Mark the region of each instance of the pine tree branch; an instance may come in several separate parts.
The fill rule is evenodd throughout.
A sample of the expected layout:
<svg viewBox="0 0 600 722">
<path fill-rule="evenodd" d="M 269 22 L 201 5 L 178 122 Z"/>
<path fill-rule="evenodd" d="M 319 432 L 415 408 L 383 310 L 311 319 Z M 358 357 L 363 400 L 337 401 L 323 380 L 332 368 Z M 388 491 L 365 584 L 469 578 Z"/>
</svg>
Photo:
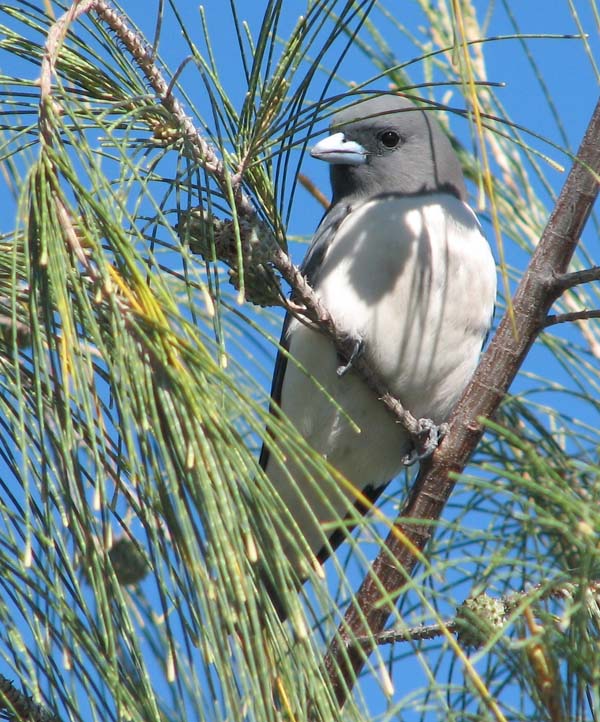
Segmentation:
<svg viewBox="0 0 600 722">
<path fill-rule="evenodd" d="M 104 0 L 87 0 L 74 12 L 72 8 L 57 22 L 62 40 L 70 23 L 84 12 L 94 11 L 115 33 L 134 59 L 163 106 L 171 115 L 187 143 L 195 160 L 208 171 L 228 198 L 231 187 L 236 214 L 242 221 L 240 228 L 243 243 L 248 243 L 257 232 L 262 234 L 265 227 L 242 187 L 243 176 L 240 172 L 231 177 L 226 166 L 185 113 L 183 107 L 173 95 L 171 85 L 167 82 L 155 61 L 154 53 L 141 36 L 129 26 L 125 17 Z M 345 359 L 351 358 L 356 345 L 356 339 L 349 337 L 338 328 L 335 321 L 289 256 L 274 239 L 263 239 L 263 246 L 260 250 L 258 262 L 262 262 L 264 254 L 268 253 L 268 260 L 291 287 L 295 303 L 302 305 L 301 314 L 321 332 L 329 336 L 340 356 Z M 427 420 L 418 419 L 395 398 L 373 373 L 366 361 L 359 356 L 352 364 L 353 371 L 359 375 L 397 421 L 410 433 L 418 447 L 422 446 L 431 427 Z M 51 55 L 49 67 L 48 78 L 53 74 L 56 61 L 55 55 Z M 49 79 L 44 86 L 49 99 L 51 86 Z M 54 42 L 52 49 L 58 53 L 59 44 Z"/>
<path fill-rule="evenodd" d="M 549 599 L 571 599 L 576 591 L 576 585 L 560 582 L 549 586 L 545 583 L 535 585 L 526 591 L 511 592 L 499 598 L 495 598 L 480 594 L 492 602 L 498 608 L 493 610 L 495 618 L 491 618 L 486 609 L 480 614 L 482 623 L 488 623 L 491 630 L 501 628 L 511 614 L 527 603 Z M 439 623 L 399 629 L 395 628 L 387 629 L 379 633 L 376 637 L 368 636 L 357 638 L 356 642 L 369 647 L 375 641 L 378 646 L 406 642 L 433 639 L 437 637 L 445 636 L 447 632 L 460 634 L 462 626 L 461 621 L 466 616 L 461 613 L 461 609 L 469 600 L 458 608 L 456 617 Z M 592 581 L 584 589 L 596 598 L 600 593 L 600 581 Z M 468 625 L 470 620 L 465 620 Z"/>
<path fill-rule="evenodd" d="M 600 266 L 597 266 L 579 271 L 558 275 L 555 281 L 556 286 L 561 292 L 576 286 L 600 280 Z"/>
<path fill-rule="evenodd" d="M 565 274 L 598 193 L 598 175 L 600 171 L 600 101 L 595 109 L 574 163 L 513 300 L 514 319 L 504 316 L 468 387 L 456 407 L 449 422 L 449 431 L 431 460 L 424 465 L 392 530 L 362 584 L 324 658 L 324 666 L 339 704 L 344 705 L 367 658 L 364 645 L 356 644 L 356 638 L 369 635 L 374 639 L 381 633 L 393 609 L 393 602 L 401 593 L 432 533 L 430 521 L 439 518 L 454 487 L 457 475 L 461 473 L 483 434 L 482 417 L 491 418 L 510 386 L 539 332 L 544 326 L 549 309 L 562 290 L 555 280 Z M 371 651 L 377 645 L 373 640 Z"/>
<path fill-rule="evenodd" d="M 33 698 L 23 692 L 19 691 L 11 681 L 2 675 L 0 675 L 0 717 L 11 722 L 60 722 L 60 718 L 55 714 L 41 705 L 34 702 Z"/>
<path fill-rule="evenodd" d="M 600 309 L 594 309 L 592 310 L 585 310 L 560 314 L 548 315 L 545 320 L 544 327 L 547 328 L 557 324 L 600 318 Z"/>
</svg>

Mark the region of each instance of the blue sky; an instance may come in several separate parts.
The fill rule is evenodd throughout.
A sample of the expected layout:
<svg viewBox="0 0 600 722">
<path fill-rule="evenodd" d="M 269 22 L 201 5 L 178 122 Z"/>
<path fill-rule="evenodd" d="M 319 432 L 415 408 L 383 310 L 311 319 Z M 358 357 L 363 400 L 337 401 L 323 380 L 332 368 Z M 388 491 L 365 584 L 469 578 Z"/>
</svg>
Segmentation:
<svg viewBox="0 0 600 722">
<path fill-rule="evenodd" d="M 598 80 L 595 69 L 581 41 L 528 40 L 528 47 L 548 88 L 562 122 L 572 151 L 576 149 L 598 96 Z M 560 132 L 546 104 L 542 90 L 519 42 L 510 40 L 491 43 L 486 47 L 486 60 L 489 79 L 505 85 L 495 90 L 513 121 L 560 145 L 564 144 Z M 240 107 L 246 90 L 236 44 L 233 40 L 230 6 L 222 0 L 208 0 L 204 6 L 212 45 L 223 82 L 233 103 Z M 567 0 L 512 2 L 520 32 L 537 34 L 578 33 Z M 300 187 L 296 192 L 289 225 L 289 235 L 309 238 L 322 213 L 321 206 Z M 160 53 L 171 69 L 175 69 L 187 58 L 189 51 L 167 9 L 160 39 Z M 502 1 L 477 3 L 480 23 L 484 26 L 483 34 L 489 36 L 509 34 L 516 32 Z M 154 36 L 158 2 L 130 0 L 126 5 L 127 11 L 150 39 Z M 339 70 L 340 80 L 362 82 L 375 72 L 357 49 L 351 49 Z M 401 60 L 415 57 L 415 46 L 376 12 L 373 17 L 380 25 L 396 57 Z M 579 0 L 574 4 L 578 11 L 583 29 L 588 33 L 593 57 L 600 58 L 599 28 L 593 13 L 593 4 Z M 427 24 L 416 2 L 400 2 L 396 20 L 412 28 L 419 25 L 421 38 L 427 38 Z M 196 3 L 185 0 L 177 5 L 184 17 L 187 31 L 198 44 L 202 44 L 200 14 Z M 551 375 L 561 381 L 561 368 L 541 349 L 535 349 L 528 361 L 528 370 Z M 247 17 L 251 30 L 256 38 L 265 3 L 260 0 L 238 4 L 240 17 Z M 290 31 L 298 16 L 306 10 L 306 2 L 285 0 L 281 32 Z M 306 156 L 302 168 L 324 191 L 328 189 L 327 168 Z M 186 67 L 182 74 L 182 83 L 193 99 L 201 104 L 201 93 L 194 67 Z M 540 140 L 529 138 L 532 145 L 568 169 L 568 157 Z M 552 167 L 541 162 L 544 175 L 555 193 L 559 191 L 565 176 Z M 522 271 L 528 257 L 513 244 L 509 246 L 508 262 Z M 469 144 L 469 128 L 464 120 L 454 119 L 451 126 L 465 144 Z M 598 260 L 597 232 L 588 229 L 586 236 L 591 254 Z M 298 243 L 292 246 L 293 257 L 299 262 L 306 248 Z M 417 63 L 413 68 L 415 81 L 422 78 L 422 67 Z M 265 364 L 272 363 L 275 348 L 269 348 Z M 589 423 L 595 425 L 599 419 L 590 411 Z M 556 332 L 568 336 L 573 330 L 566 328 Z M 555 395 L 546 399 L 548 403 L 556 403 Z M 526 382 L 522 380 L 516 383 L 519 389 Z M 402 691 L 401 680 L 395 679 L 397 685 Z M 265 376 L 264 383 L 267 389 L 269 379 Z M 343 83 L 338 83 L 337 91 L 343 88 Z"/>
</svg>

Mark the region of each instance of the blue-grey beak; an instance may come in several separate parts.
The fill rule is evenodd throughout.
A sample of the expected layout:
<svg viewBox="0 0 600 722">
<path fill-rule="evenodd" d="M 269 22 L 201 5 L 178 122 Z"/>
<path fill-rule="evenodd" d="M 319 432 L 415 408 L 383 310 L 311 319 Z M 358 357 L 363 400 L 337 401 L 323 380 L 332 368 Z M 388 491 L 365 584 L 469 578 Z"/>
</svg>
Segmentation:
<svg viewBox="0 0 600 722">
<path fill-rule="evenodd" d="M 355 141 L 347 141 L 343 132 L 337 132 L 325 138 L 317 143 L 310 151 L 311 156 L 317 159 L 325 161 L 332 164 L 341 165 L 360 165 L 366 163 L 368 154 L 365 148 Z"/>
</svg>

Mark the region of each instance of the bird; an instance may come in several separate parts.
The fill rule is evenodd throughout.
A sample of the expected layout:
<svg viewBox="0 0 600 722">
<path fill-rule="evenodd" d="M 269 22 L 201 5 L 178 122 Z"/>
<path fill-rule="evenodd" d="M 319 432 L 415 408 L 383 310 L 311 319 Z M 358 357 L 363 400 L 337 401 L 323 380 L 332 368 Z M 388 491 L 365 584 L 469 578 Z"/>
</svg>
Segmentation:
<svg viewBox="0 0 600 722">
<path fill-rule="evenodd" d="M 451 143 L 429 109 L 419 107 L 402 95 L 392 93 L 363 97 L 334 114 L 330 134 L 311 149 L 311 157 L 329 163 L 332 195 L 329 207 L 318 226 L 300 269 L 341 332 L 356 341 L 356 349 L 375 376 L 413 415 L 440 425 L 447 419 L 473 373 L 492 322 L 496 295 L 496 268 L 492 251 L 468 202 L 462 167 Z M 284 323 L 271 388 L 271 414 L 283 414 L 312 448 L 348 481 L 334 493 L 311 477 L 286 443 L 266 434 L 258 462 L 295 521 L 296 529 L 289 527 L 280 535 L 283 551 L 302 580 L 316 559 L 321 565 L 349 532 L 341 521 L 353 503 L 363 514 L 402 469 L 413 444 L 410 436 L 352 368 L 351 360 L 339 358 L 331 340 L 288 310 Z M 276 444 L 282 453 L 273 453 Z"/>
</svg>

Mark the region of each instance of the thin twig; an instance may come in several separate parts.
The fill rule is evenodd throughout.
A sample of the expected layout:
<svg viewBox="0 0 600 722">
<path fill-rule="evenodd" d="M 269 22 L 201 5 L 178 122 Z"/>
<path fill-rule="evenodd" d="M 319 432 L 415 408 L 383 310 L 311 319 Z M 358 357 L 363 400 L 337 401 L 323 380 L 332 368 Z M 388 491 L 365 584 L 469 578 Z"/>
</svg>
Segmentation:
<svg viewBox="0 0 600 722">
<path fill-rule="evenodd" d="M 600 318 L 600 309 L 595 309 L 593 310 L 585 310 L 574 312 L 560 314 L 550 315 L 547 316 L 544 323 L 544 329 L 558 324 Z"/>
<path fill-rule="evenodd" d="M 87 13 L 97 0 L 83 0 L 79 2 L 74 2 L 69 9 L 56 21 L 50 27 L 44 47 L 44 52 L 42 58 L 39 84 L 40 88 L 39 123 L 42 142 L 52 146 L 53 136 L 53 126 L 51 120 L 52 114 L 50 110 L 53 102 L 52 87 L 52 80 L 55 74 L 57 60 L 65 37 L 71 24 L 82 15 Z"/>
<path fill-rule="evenodd" d="M 460 634 L 461 624 L 459 619 L 455 618 L 438 623 L 400 629 L 391 628 L 379 633 L 376 637 L 368 636 L 358 637 L 355 642 L 368 647 L 375 642 L 379 646 L 389 644 L 433 639 L 441 636 L 445 636 L 447 632 Z M 509 593 L 495 600 L 503 607 L 505 616 L 507 616 L 529 601 L 552 599 L 573 599 L 578 585 L 562 583 L 553 585 L 537 584 L 526 591 L 520 591 Z M 600 581 L 593 580 L 585 586 L 585 591 L 597 596 L 600 592 Z"/>
<path fill-rule="evenodd" d="M 142 36 L 130 27 L 125 17 L 105 0 L 92 0 L 90 9 L 94 10 L 100 19 L 110 27 L 126 47 L 165 109 L 174 117 L 186 140 L 194 151 L 195 158 L 224 188 L 227 184 L 227 168 L 210 144 L 205 140 L 170 89 L 170 87 L 155 61 L 155 53 Z M 242 215 L 255 213 L 250 200 L 238 187 L 234 187 L 238 212 Z"/>
<path fill-rule="evenodd" d="M 310 195 L 326 209 L 329 207 L 329 199 L 317 186 L 309 177 L 302 173 L 299 173 L 297 177 L 300 184 Z"/>
<path fill-rule="evenodd" d="M 71 24 L 93 7 L 95 0 L 84 0 L 72 5 L 50 28 L 45 42 L 40 71 L 40 80 L 39 125 L 43 151 L 53 146 L 55 137 L 54 117 L 61 115 L 59 106 L 55 103 L 52 84 L 60 51 L 67 33 Z M 58 171 L 54 163 L 49 163 L 53 173 L 52 181 L 56 186 L 53 197 L 60 227 L 69 246 L 90 277 L 96 281 L 101 280 L 101 276 L 94 264 L 90 263 L 88 256 L 83 248 L 71 213 L 65 203 L 62 195 L 58 190 Z"/>
<path fill-rule="evenodd" d="M 561 292 L 579 285 L 581 285 L 595 281 L 600 280 L 600 266 L 596 266 L 590 268 L 557 276 L 555 282 L 557 287 Z"/>
<path fill-rule="evenodd" d="M 459 625 L 455 620 L 448 620 L 437 624 L 423 625 L 400 630 L 391 628 L 380 633 L 374 638 L 367 636 L 357 638 L 355 642 L 366 647 L 371 647 L 374 641 L 379 646 L 390 644 L 434 639 L 441 636 L 445 636 L 446 632 L 457 633 Z"/>
</svg>

